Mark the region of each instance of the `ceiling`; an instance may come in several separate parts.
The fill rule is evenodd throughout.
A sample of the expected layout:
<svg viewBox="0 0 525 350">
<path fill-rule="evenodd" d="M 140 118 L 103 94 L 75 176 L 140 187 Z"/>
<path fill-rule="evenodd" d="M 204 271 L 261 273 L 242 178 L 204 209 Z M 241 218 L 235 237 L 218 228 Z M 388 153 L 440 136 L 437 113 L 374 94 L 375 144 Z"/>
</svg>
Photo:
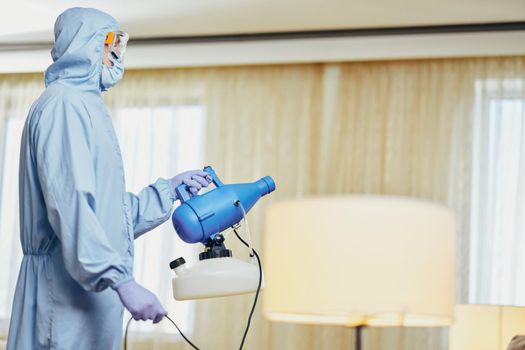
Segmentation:
<svg viewBox="0 0 525 350">
<path fill-rule="evenodd" d="M 475 23 L 525 21 L 525 0 L 363 0 L 170 0 L 127 1 L 95 0 L 18 0 L 5 2 L 0 13 L 0 43 L 39 42 L 51 42 L 53 38 L 52 30 L 55 18 L 65 9 L 73 6 L 94 7 L 110 13 L 121 23 L 121 27 L 133 37 L 151 37 L 230 34 L 293 31 L 417 26 L 422 25 L 468 24 Z"/>
</svg>

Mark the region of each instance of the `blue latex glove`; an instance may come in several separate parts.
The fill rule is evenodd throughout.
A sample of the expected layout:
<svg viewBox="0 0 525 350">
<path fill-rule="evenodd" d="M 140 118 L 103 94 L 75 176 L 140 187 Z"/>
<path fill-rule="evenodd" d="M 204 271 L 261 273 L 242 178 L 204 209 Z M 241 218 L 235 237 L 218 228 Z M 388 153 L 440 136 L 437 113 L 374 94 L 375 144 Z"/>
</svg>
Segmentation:
<svg viewBox="0 0 525 350">
<path fill-rule="evenodd" d="M 160 303 L 156 296 L 151 292 L 138 284 L 133 280 L 122 284 L 115 288 L 123 305 L 131 314 L 135 320 L 152 320 L 154 324 L 161 321 L 163 317 L 167 315 L 167 312 Z"/>
<path fill-rule="evenodd" d="M 171 183 L 174 189 L 183 184 L 187 185 L 192 195 L 196 195 L 201 188 L 206 187 L 211 183 L 212 183 L 212 179 L 209 174 L 202 170 L 190 170 L 177 175 L 171 179 Z"/>
</svg>

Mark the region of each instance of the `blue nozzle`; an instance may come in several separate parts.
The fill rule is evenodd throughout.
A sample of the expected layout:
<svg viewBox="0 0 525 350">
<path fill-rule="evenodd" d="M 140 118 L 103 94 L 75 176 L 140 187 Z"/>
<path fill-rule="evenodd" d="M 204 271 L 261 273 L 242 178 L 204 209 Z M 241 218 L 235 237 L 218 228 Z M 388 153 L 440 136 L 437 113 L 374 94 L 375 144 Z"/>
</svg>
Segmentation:
<svg viewBox="0 0 525 350">
<path fill-rule="evenodd" d="M 266 176 L 261 179 L 262 180 L 267 184 L 268 190 L 267 192 L 262 195 L 264 195 L 268 194 L 274 191 L 276 187 L 274 180 L 269 176 Z"/>
</svg>

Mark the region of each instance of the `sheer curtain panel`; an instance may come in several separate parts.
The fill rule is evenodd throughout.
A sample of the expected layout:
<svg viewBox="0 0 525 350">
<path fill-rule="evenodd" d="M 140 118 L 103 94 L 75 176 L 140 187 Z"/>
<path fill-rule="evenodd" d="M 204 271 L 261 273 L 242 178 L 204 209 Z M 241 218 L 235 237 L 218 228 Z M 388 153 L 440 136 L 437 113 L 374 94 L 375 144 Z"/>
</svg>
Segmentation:
<svg viewBox="0 0 525 350">
<path fill-rule="evenodd" d="M 127 71 L 123 82 L 106 94 L 105 98 L 113 115 L 122 145 L 130 191 L 158 176 L 170 176 L 182 168 L 212 164 L 225 183 L 251 181 L 270 174 L 277 183 L 277 191 L 257 205 L 249 215 L 254 246 L 262 250 L 264 210 L 268 204 L 279 200 L 321 194 L 363 193 L 402 195 L 426 199 L 450 206 L 458 212 L 457 243 L 457 300 L 461 303 L 480 301 L 521 303 L 524 287 L 523 270 L 525 266 L 519 253 L 523 244 L 523 138 L 525 57 L 484 58 L 230 67 Z M 229 349 L 238 347 L 254 296 L 248 295 L 197 301 L 184 311 L 171 300 L 168 308 L 175 318 L 185 319 L 193 342 L 204 349 Z M 309 349 L 349 349 L 353 345 L 354 331 L 343 327 L 309 326 L 267 322 L 257 308 L 245 348 L 258 350 Z M 182 255 L 194 256 L 197 248 L 178 242 L 171 227 L 167 225 L 137 241 L 137 250 L 143 252 L 134 265 L 138 280 L 159 291 L 160 298 L 170 299 L 170 273 L 164 260 Z M 6 255 L 1 256 L 0 284 L 5 287 L 0 294 L 3 326 L 8 318 L 20 251 L 16 235 L 16 198 L 8 194 L 15 183 L 3 181 L 0 241 Z M 445 350 L 447 346 L 447 328 L 372 328 L 364 331 L 364 350 Z M 31 102 L 42 88 L 41 75 L 0 76 L 0 131 L 6 135 L 9 118 L 24 118 Z M 133 325 L 131 336 L 134 349 L 164 349 L 189 349 L 168 326 Z M 4 149 L 12 141 L 2 138 L 3 177 L 16 177 L 13 150 Z M 246 255 L 241 245 L 230 237 L 227 243 L 239 258 Z M 180 163 L 188 154 L 194 163 Z"/>
</svg>

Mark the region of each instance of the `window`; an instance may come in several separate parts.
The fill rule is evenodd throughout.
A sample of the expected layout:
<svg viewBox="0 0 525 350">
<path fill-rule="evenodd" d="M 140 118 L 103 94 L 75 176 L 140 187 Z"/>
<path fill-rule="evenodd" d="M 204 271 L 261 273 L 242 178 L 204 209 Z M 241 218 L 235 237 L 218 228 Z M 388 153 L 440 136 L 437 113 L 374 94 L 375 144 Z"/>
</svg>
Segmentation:
<svg viewBox="0 0 525 350">
<path fill-rule="evenodd" d="M 20 141 L 25 119 L 11 117 L 6 120 L 5 131 L 4 160 L 4 166 L 2 170 L 1 184 L 0 211 L 0 238 L 2 249 L 0 256 L 0 294 L 0 335 L 7 335 L 9 323 L 9 316 L 11 312 L 12 301 L 17 280 L 22 254 L 19 237 L 18 180 L 19 149 L 20 145 Z"/>
<path fill-rule="evenodd" d="M 470 291 L 469 301 L 473 303 L 483 303 L 517 305 L 525 305 L 525 98 L 519 94 L 525 83 L 521 80 L 511 80 L 495 81 L 489 80 L 477 82 L 477 93 L 473 140 L 473 161 L 471 209 Z"/>
<path fill-rule="evenodd" d="M 115 128 L 119 139 L 126 172 L 127 190 L 135 193 L 160 177 L 169 178 L 185 170 L 202 168 L 204 159 L 205 125 L 205 109 L 201 106 L 167 106 L 151 108 L 122 108 L 113 112 Z M 169 268 L 169 262 L 182 255 L 190 263 L 197 260 L 196 246 L 181 242 L 169 221 L 135 241 L 135 252 L 134 275 L 138 282 L 154 292 L 185 334 L 192 335 L 194 302 L 178 302 L 173 299 L 171 291 L 171 280 L 174 274 Z M 3 251 L 0 257 L 0 334 L 7 334 L 8 322 L 15 285 L 22 255 L 19 238 L 18 207 L 18 165 L 20 139 L 25 118 L 8 118 L 6 128 L 5 160 L 2 175 L 0 213 L 0 235 Z M 130 329 L 135 334 L 144 335 L 151 338 L 151 333 L 179 334 L 169 322 L 162 322 L 157 325 L 142 322 L 132 324 Z M 130 317 L 125 313 L 125 320 Z"/>
<path fill-rule="evenodd" d="M 205 138 L 205 109 L 201 106 L 166 106 L 151 108 L 124 108 L 116 110 L 113 115 L 123 157 L 128 191 L 137 192 L 160 177 L 169 178 L 183 171 L 202 168 L 204 164 Z M 173 273 L 169 268 L 169 262 L 183 255 L 188 263 L 198 260 L 197 246 L 188 244 L 179 239 L 170 221 L 135 241 L 134 275 L 138 282 L 155 293 L 163 305 L 186 335 L 190 336 L 192 332 L 194 301 L 177 302 L 173 299 L 171 283 Z M 162 322 L 157 325 L 141 322 L 131 324 L 130 330 L 148 337 L 147 333 L 156 332 L 179 334 L 170 322 Z M 124 323 L 130 317 L 126 312 Z"/>
</svg>

